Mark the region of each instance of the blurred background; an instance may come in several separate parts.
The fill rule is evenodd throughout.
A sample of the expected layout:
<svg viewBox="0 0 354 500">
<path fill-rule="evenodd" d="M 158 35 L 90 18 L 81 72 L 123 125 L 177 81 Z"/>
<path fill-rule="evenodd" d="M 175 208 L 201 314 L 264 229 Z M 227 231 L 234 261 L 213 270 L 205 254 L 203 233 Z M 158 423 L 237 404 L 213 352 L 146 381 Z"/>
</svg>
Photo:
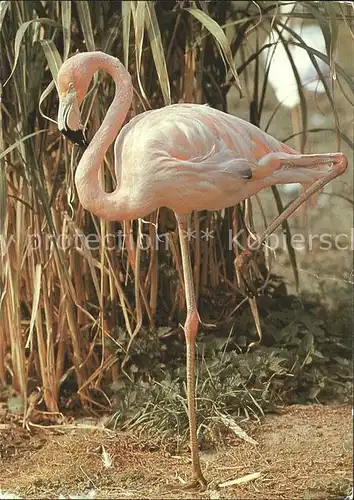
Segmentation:
<svg viewBox="0 0 354 500">
<path fill-rule="evenodd" d="M 289 58 L 281 43 L 277 43 L 278 38 L 276 29 L 263 31 L 263 36 L 251 30 L 244 49 L 249 57 L 257 51 L 257 45 L 276 44 L 262 53 L 263 71 L 270 65 L 260 126 L 271 134 L 298 150 L 309 153 L 340 150 L 346 154 L 350 164 L 353 148 L 353 104 L 346 99 L 352 93 L 346 83 L 333 80 L 330 66 L 322 59 L 316 58 L 320 70 L 331 92 L 336 109 L 335 114 L 316 69 L 305 48 L 291 47 L 296 35 L 300 36 L 307 45 L 322 53 L 327 52 L 323 27 L 316 17 L 316 1 L 311 5 L 301 2 L 280 2 L 277 13 L 280 22 L 287 23 L 291 33 L 284 32 L 283 37 L 289 44 L 289 52 L 301 80 L 305 107 L 301 110 L 301 97 Z M 350 166 L 344 175 L 327 185 L 314 203 L 310 203 L 305 209 L 292 216 L 288 221 L 293 233 L 303 235 L 306 243 L 294 245 L 300 278 L 300 293 L 308 291 L 320 294 L 323 300 L 332 305 L 336 302 L 337 291 L 352 285 L 353 217 L 352 209 L 353 187 L 353 175 Z M 351 54 L 353 39 L 352 21 L 348 18 L 348 24 L 338 24 L 336 46 L 333 50 L 334 59 L 352 79 L 353 72 Z M 247 99 L 241 100 L 237 91 L 233 87 L 227 95 L 229 112 L 246 119 L 250 118 L 249 103 L 252 99 L 254 73 L 251 68 L 247 79 L 246 72 L 240 78 L 247 95 Z M 281 244 L 274 263 L 274 271 L 285 278 L 289 290 L 295 291 L 293 277 L 289 268 L 289 256 Z M 270 220 L 278 213 L 271 190 L 262 190 L 260 198 Z M 301 192 L 297 184 L 278 188 L 286 204 Z M 317 236 L 327 234 L 331 244 L 321 245 Z M 336 130 L 336 113 L 342 124 L 340 138 Z M 302 131 L 306 142 L 302 145 L 300 135 Z M 348 2 L 348 13 L 354 6 Z M 240 8 L 239 2 L 235 2 L 234 9 Z M 333 1 L 331 8 L 338 8 Z M 337 236 L 338 248 L 335 242 Z"/>
</svg>

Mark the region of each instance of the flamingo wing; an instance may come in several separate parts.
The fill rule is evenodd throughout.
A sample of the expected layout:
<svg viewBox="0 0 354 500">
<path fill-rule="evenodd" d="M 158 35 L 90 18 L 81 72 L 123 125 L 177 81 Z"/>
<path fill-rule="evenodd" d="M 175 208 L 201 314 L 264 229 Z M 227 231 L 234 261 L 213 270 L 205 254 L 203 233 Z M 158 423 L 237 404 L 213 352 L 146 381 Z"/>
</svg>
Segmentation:
<svg viewBox="0 0 354 500">
<path fill-rule="evenodd" d="M 178 212 L 188 212 L 192 210 L 213 209 L 234 204 L 248 196 L 248 189 L 244 188 L 252 176 L 252 170 L 256 165 L 257 145 L 245 128 L 249 123 L 206 106 L 188 104 L 171 106 L 138 115 L 123 128 L 116 142 L 116 159 L 117 175 L 120 180 L 121 188 L 129 186 L 131 203 L 143 197 L 149 207 L 158 202 Z"/>
</svg>

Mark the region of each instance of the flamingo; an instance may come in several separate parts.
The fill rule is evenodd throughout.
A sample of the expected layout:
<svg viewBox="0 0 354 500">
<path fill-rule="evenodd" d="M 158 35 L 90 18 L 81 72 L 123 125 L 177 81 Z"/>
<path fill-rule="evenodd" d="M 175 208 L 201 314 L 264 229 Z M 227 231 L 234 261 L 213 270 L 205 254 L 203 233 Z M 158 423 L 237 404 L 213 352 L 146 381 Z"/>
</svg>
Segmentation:
<svg viewBox="0 0 354 500">
<path fill-rule="evenodd" d="M 129 220 L 143 217 L 162 206 L 169 208 L 175 212 L 180 241 L 187 312 L 185 321 L 187 397 L 192 465 L 192 479 L 188 486 L 206 488 L 207 482 L 201 469 L 197 440 L 195 386 L 195 352 L 199 318 L 196 301 L 190 255 L 187 238 L 191 211 L 223 209 L 252 196 L 267 186 L 292 182 L 313 182 L 310 188 L 269 226 L 273 230 L 308 197 L 346 169 L 348 159 L 341 153 L 302 155 L 245 121 L 205 105 L 187 104 L 176 104 L 141 113 L 121 128 L 131 104 L 133 93 L 131 76 L 118 59 L 100 51 L 77 54 L 65 61 L 58 72 L 57 85 L 59 96 L 58 129 L 76 144 L 87 146 L 76 169 L 75 180 L 79 200 L 85 209 L 106 220 Z M 103 121 L 89 145 L 81 124 L 79 107 L 87 92 L 90 81 L 97 70 L 106 71 L 115 81 L 115 95 Z M 117 187 L 112 193 L 105 192 L 99 182 L 99 173 L 105 153 L 113 141 Z M 250 245 L 236 262 L 236 267 L 242 272 L 254 250 Z M 265 231 L 258 241 L 263 242 L 267 235 Z"/>
</svg>

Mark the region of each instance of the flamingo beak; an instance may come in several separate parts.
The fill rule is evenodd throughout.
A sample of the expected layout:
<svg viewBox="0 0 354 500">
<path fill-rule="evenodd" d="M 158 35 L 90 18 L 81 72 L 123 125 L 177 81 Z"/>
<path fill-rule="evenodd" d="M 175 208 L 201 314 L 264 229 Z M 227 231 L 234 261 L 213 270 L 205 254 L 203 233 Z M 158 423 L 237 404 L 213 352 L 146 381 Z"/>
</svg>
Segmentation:
<svg viewBox="0 0 354 500">
<path fill-rule="evenodd" d="M 83 127 L 81 123 L 81 118 L 75 92 L 69 92 L 60 99 L 58 114 L 58 130 L 72 142 L 82 147 L 87 147 L 89 143 L 86 138 Z"/>
<path fill-rule="evenodd" d="M 59 129 L 62 134 L 67 137 L 70 141 L 79 146 L 84 147 L 86 148 L 89 144 L 82 129 L 74 130 L 68 128 L 66 129 Z"/>
</svg>

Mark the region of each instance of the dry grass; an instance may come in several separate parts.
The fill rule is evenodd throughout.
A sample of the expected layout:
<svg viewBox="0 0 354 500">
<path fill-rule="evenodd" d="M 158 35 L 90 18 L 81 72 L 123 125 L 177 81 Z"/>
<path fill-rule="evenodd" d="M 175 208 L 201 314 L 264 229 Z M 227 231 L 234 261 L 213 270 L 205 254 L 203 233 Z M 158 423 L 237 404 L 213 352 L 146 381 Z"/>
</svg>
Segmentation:
<svg viewBox="0 0 354 500">
<path fill-rule="evenodd" d="M 188 481 L 190 465 L 187 450 L 181 454 L 170 454 L 166 445 L 163 449 L 151 440 L 141 440 L 130 434 L 80 429 L 36 430 L 32 442 L 28 442 L 20 429 L 12 428 L 2 441 L 12 446 L 10 436 L 18 433 L 26 443 L 26 447 L 18 447 L 18 453 L 6 458 L 0 468 L 0 489 L 14 492 L 27 498 L 57 498 L 59 494 L 67 495 L 95 491 L 98 498 L 195 498 L 282 499 L 293 498 L 322 499 L 337 498 L 349 493 L 352 472 L 351 439 L 352 420 L 351 407 L 291 406 L 283 409 L 279 415 L 268 415 L 261 424 L 243 423 L 243 427 L 258 444 L 254 445 L 229 435 L 227 444 L 220 445 L 215 449 L 202 451 L 202 461 L 209 484 L 206 492 L 189 492 L 181 489 L 184 481 Z M 219 484 L 255 472 L 261 473 L 258 479 L 240 486 L 218 487 Z M 113 467 L 106 467 L 102 460 L 102 449 L 113 459 Z M 91 425 L 95 422 L 85 422 Z"/>
<path fill-rule="evenodd" d="M 0 237 L 7 250 L 0 255 L 0 387 L 12 386 L 22 399 L 22 409 L 26 416 L 30 403 L 27 398 L 37 386 L 41 387 L 45 408 L 55 413 L 59 410 L 68 389 L 81 407 L 103 410 L 111 407 L 104 389 L 122 379 L 120 366 L 135 329 L 147 339 L 150 330 L 167 325 L 177 328 L 185 316 L 183 285 L 178 241 L 170 215 L 163 209 L 159 214 L 160 233 L 170 232 L 170 250 L 152 248 L 140 255 L 136 250 L 138 223 L 106 223 L 83 211 L 78 203 L 72 183 L 73 167 L 78 163 L 78 152 L 59 137 L 56 124 L 43 117 L 56 118 L 57 96 L 49 91 L 62 60 L 76 51 L 102 49 L 123 59 L 132 74 L 136 93 L 131 115 L 171 101 L 208 102 L 216 108 L 227 109 L 227 96 L 237 81 L 234 60 L 239 67 L 245 95 L 243 109 L 248 115 L 251 100 L 257 111 L 253 121 L 261 123 L 267 79 L 260 69 L 259 48 L 271 26 L 280 22 L 275 5 L 259 1 L 262 14 L 251 1 L 246 12 L 239 2 L 231 8 L 224 2 L 203 3 L 210 16 L 186 2 L 176 2 L 174 11 L 164 2 L 123 2 L 121 11 L 115 2 L 4 2 L 0 7 L 1 39 L 1 85 L 12 75 L 6 86 L 2 87 L 1 118 L 0 190 Z M 243 225 L 243 207 L 233 207 L 221 213 L 193 214 L 192 226 L 198 230 L 215 229 L 216 238 L 208 242 L 199 237 L 193 243 L 194 275 L 202 313 L 206 319 L 216 292 L 221 290 L 231 297 L 218 320 L 222 322 L 240 302 L 232 261 L 238 252 L 236 245 L 229 252 L 228 231 L 237 232 Z M 324 7 L 303 2 L 306 17 L 321 23 L 327 34 L 329 56 L 335 44 L 340 52 L 345 45 L 338 36 L 337 26 L 350 37 L 351 6 L 328 4 Z M 82 109 L 92 134 L 101 122 L 113 91 L 112 81 L 100 74 Z M 330 91 L 327 98 L 332 134 L 337 139 L 336 127 L 342 126 L 345 139 L 346 124 L 337 119 L 337 98 L 348 107 L 354 88 L 347 72 L 338 64 L 335 102 Z M 121 230 L 129 236 L 122 251 L 109 251 L 104 238 Z M 114 187 L 113 156 L 109 150 L 102 171 L 102 180 L 108 191 Z M 84 243 L 88 233 L 99 239 L 98 249 L 88 248 Z M 143 223 L 142 228 L 155 241 L 154 225 Z M 220 27 L 227 25 L 230 44 Z M 156 222 L 157 214 L 151 214 L 150 221 Z M 62 248 L 58 243 L 68 241 Z M 226 68 L 221 53 L 228 64 Z"/>
</svg>

